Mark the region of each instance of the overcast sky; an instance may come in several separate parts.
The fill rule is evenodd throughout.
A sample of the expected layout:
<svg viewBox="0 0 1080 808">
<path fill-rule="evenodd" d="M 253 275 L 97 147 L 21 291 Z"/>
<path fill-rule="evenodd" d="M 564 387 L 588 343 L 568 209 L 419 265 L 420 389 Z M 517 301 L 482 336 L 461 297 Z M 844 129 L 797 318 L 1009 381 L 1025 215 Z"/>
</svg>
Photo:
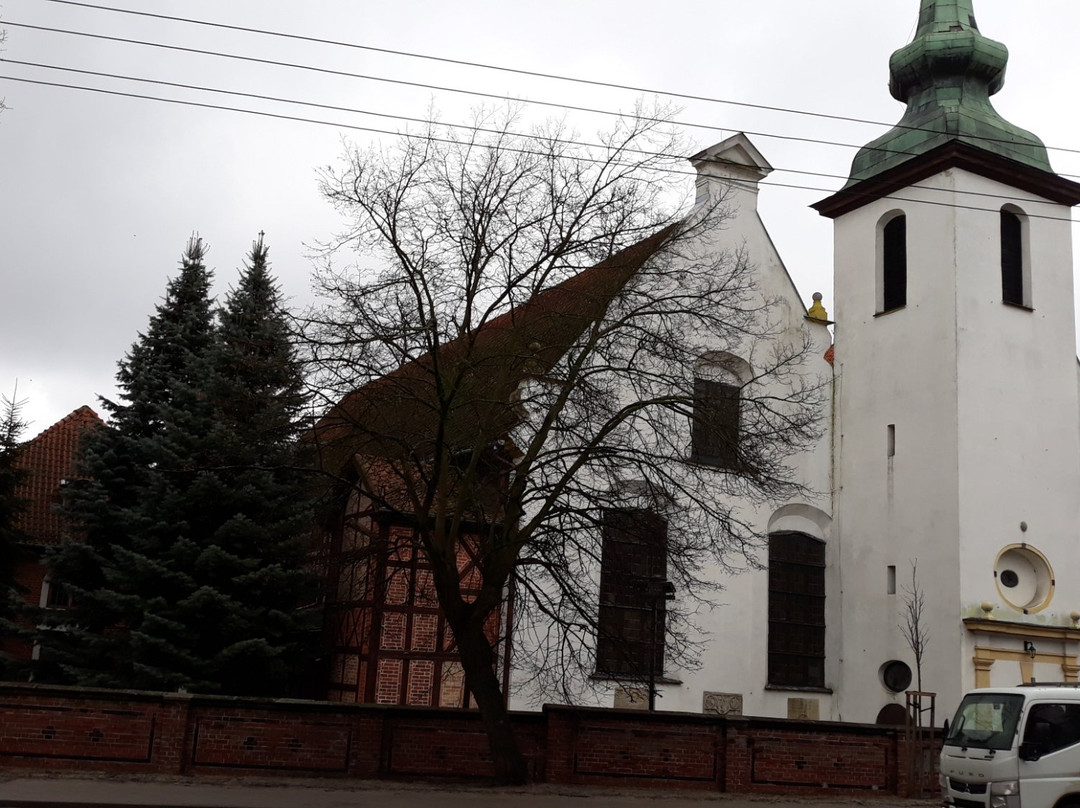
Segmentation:
<svg viewBox="0 0 1080 808">
<path fill-rule="evenodd" d="M 0 0 L 0 25 L 8 31 L 0 72 L 0 95 L 9 107 L 0 120 L 0 392 L 28 399 L 29 437 L 85 403 L 99 409 L 97 396 L 115 397 L 115 366 L 145 326 L 194 231 L 208 241 L 218 296 L 225 293 L 258 231 L 265 230 L 274 270 L 293 306 L 309 301 L 310 246 L 333 235 L 342 222 L 318 194 L 316 170 L 340 161 L 343 136 L 361 144 L 391 136 L 351 130 L 344 125 L 398 131 L 407 126 L 402 120 L 150 85 L 17 64 L 27 62 L 283 98 L 420 119 L 433 104 L 446 121 L 466 120 L 478 96 L 37 30 L 37 26 L 214 51 L 442 87 L 608 110 L 629 110 L 642 94 L 357 49 L 124 14 L 44 0 Z M 912 39 L 919 0 L 779 0 L 737 1 L 548 0 L 544 3 L 483 0 L 311 0 L 90 0 L 114 7 L 683 94 L 893 124 L 903 111 L 887 92 L 889 54 Z M 687 124 L 687 135 L 698 148 L 744 130 L 777 170 L 760 196 L 761 213 L 804 299 L 820 289 L 831 312 L 832 225 L 807 207 L 840 187 L 855 149 L 807 140 L 863 145 L 884 127 L 723 103 L 681 100 L 678 120 Z M 1011 57 L 1005 88 L 993 101 L 1005 118 L 1034 132 L 1051 147 L 1080 150 L 1074 87 L 1080 6 L 1075 0 L 975 0 L 981 31 L 1009 46 Z M 329 121 L 322 125 L 14 81 L 19 78 L 181 99 Z M 1061 174 L 1080 175 L 1080 154 L 1052 149 L 1051 162 Z M 604 117 L 569 112 L 566 118 L 585 135 L 604 127 Z M 542 107 L 529 114 L 544 118 L 559 111 Z"/>
</svg>

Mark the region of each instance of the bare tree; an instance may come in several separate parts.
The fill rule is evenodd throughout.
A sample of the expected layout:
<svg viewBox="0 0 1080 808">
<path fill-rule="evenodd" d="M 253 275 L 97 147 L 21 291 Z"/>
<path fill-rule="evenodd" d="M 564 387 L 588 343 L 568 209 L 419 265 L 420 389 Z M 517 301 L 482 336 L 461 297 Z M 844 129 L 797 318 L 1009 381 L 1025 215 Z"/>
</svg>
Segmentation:
<svg viewBox="0 0 1080 808">
<path fill-rule="evenodd" d="M 300 325 L 327 411 L 315 432 L 325 467 L 362 494 L 361 514 L 390 514 L 414 526 L 415 548 L 431 565 L 434 591 L 456 641 L 466 680 L 488 730 L 497 780 L 518 783 L 526 778 L 525 764 L 509 724 L 490 627 L 512 592 L 514 665 L 538 686 L 571 700 L 597 670 L 600 561 L 605 514 L 630 508 L 661 515 L 666 524 L 667 575 L 678 589 L 680 610 L 663 610 L 669 660 L 690 660 L 694 649 L 692 611 L 717 588 L 716 571 L 750 563 L 762 537 L 732 503 L 773 501 L 801 490 L 784 460 L 816 439 L 821 389 L 802 367 L 810 343 L 800 318 L 795 328 L 756 287 L 750 257 L 721 233 L 730 212 L 721 197 L 684 214 L 684 150 L 657 110 L 627 118 L 590 148 L 553 123 L 517 135 L 512 113 L 480 113 L 467 133 L 437 125 L 388 149 L 352 152 L 342 169 L 325 171 L 322 190 L 350 222 L 350 229 L 328 251 L 315 283 L 324 300 L 306 314 Z M 738 433 L 726 432 L 728 463 L 692 462 L 691 428 L 708 429 L 710 416 L 695 410 L 695 367 L 726 351 L 745 358 L 753 372 L 740 381 Z M 477 561 L 480 583 L 465 581 L 459 564 L 463 547 Z M 365 264 L 340 267 L 335 263 L 345 247 L 356 249 Z"/>
<path fill-rule="evenodd" d="M 924 620 L 924 609 L 925 605 L 924 594 L 918 580 L 916 559 L 911 562 L 911 584 L 902 588 L 905 603 L 904 620 L 899 626 L 903 636 L 914 656 L 916 668 L 916 686 L 919 691 L 923 691 L 922 674 L 922 663 L 926 648 L 930 640 L 930 635 Z"/>
</svg>

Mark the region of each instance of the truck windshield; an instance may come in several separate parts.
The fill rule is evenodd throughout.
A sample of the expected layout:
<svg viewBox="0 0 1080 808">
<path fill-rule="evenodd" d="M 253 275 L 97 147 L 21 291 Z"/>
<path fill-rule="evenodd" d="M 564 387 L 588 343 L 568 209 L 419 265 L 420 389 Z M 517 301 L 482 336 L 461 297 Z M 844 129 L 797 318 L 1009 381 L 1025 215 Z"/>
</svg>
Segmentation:
<svg viewBox="0 0 1080 808">
<path fill-rule="evenodd" d="M 1015 694 L 993 693 L 971 693 L 964 698 L 958 709 L 945 742 L 947 745 L 996 750 L 1011 749 L 1023 703 L 1023 696 Z"/>
</svg>

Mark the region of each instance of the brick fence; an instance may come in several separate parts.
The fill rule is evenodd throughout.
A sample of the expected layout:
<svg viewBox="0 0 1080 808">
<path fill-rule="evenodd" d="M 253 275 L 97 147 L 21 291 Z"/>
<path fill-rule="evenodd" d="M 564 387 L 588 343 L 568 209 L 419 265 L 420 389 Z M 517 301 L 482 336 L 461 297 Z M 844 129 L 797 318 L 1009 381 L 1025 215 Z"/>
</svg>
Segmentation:
<svg viewBox="0 0 1080 808">
<path fill-rule="evenodd" d="M 471 711 L 83 689 L 0 682 L 0 767 L 121 773 L 328 776 L 383 778 L 486 779 L 491 771 L 487 739 L 477 713 Z M 514 725 L 534 781 L 564 784 L 670 786 L 733 792 L 813 793 L 824 794 L 873 792 L 905 796 L 914 791 L 906 781 L 906 749 L 903 728 L 794 720 L 546 706 L 541 713 L 513 713 Z M 926 786 L 936 789 L 936 776 L 930 772 Z"/>
</svg>

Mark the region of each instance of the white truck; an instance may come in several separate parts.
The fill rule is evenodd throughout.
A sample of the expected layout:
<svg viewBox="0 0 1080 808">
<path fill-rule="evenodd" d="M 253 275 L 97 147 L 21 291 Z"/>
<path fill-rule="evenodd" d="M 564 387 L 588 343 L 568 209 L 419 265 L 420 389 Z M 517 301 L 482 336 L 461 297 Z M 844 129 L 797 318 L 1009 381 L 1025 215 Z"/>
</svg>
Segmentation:
<svg viewBox="0 0 1080 808">
<path fill-rule="evenodd" d="M 940 757 L 940 782 L 944 806 L 952 808 L 1080 808 L 1080 684 L 1035 684 L 1009 688 L 989 688 L 970 691 L 960 704 L 951 725 L 946 723 L 944 744 Z"/>
</svg>

